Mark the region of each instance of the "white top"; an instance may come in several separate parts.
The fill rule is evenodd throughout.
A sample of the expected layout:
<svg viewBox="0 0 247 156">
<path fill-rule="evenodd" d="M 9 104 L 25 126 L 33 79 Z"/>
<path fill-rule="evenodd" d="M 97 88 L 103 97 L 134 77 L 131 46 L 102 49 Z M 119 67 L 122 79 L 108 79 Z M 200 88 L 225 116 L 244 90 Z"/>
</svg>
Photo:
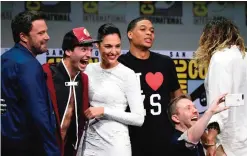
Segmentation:
<svg viewBox="0 0 247 156">
<path fill-rule="evenodd" d="M 140 90 L 140 85 L 134 72 L 134 71 L 128 68 L 120 63 L 115 67 L 111 69 L 102 69 L 99 63 L 92 63 L 87 66 L 85 73 L 88 74 L 89 80 L 89 96 L 90 106 L 97 107 L 104 107 L 104 116 L 98 119 L 93 119 L 89 121 L 89 126 L 86 133 L 85 146 L 83 150 L 84 155 L 117 156 L 115 155 L 131 156 L 130 141 L 128 131 L 128 125 L 142 126 L 144 119 L 144 108 Z M 128 105 L 130 108 L 130 112 L 125 112 Z"/>
<path fill-rule="evenodd" d="M 210 63 L 207 76 L 205 80 L 205 87 L 207 96 L 207 100 L 208 106 L 212 104 L 213 100 L 224 93 L 232 94 L 235 93 L 244 93 L 245 97 L 245 104 L 242 106 L 234 107 L 230 107 L 230 109 L 217 114 L 212 117 L 209 123 L 218 122 L 220 127 L 221 132 L 218 136 L 218 138 L 228 156 L 247 156 L 247 54 L 243 60 L 240 50 L 236 46 L 232 46 L 230 49 L 226 48 L 213 54 Z"/>
</svg>

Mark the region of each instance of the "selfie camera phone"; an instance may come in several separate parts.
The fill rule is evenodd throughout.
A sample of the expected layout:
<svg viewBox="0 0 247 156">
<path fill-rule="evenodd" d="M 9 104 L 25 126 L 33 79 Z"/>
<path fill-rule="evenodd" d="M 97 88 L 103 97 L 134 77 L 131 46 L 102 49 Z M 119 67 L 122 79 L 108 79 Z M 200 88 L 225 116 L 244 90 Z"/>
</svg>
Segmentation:
<svg viewBox="0 0 247 156">
<path fill-rule="evenodd" d="M 240 106 L 244 105 L 244 94 L 227 94 L 225 97 L 225 106 L 234 107 Z"/>
</svg>

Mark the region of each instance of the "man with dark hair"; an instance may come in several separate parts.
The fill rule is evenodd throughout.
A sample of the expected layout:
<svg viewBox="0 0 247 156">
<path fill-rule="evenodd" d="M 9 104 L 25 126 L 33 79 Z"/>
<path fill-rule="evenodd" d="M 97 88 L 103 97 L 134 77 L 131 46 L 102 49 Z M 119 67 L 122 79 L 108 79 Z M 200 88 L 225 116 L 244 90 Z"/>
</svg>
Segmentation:
<svg viewBox="0 0 247 156">
<path fill-rule="evenodd" d="M 179 84 L 175 67 L 173 60 L 167 56 L 166 56 L 152 52 L 149 49 L 152 47 L 154 39 L 154 28 L 152 22 L 148 18 L 144 17 L 140 17 L 133 20 L 129 23 L 127 30 L 127 34 L 130 44 L 130 50 L 127 54 L 119 56 L 119 62 L 120 62 L 135 71 L 138 78 L 141 84 L 141 91 L 144 95 L 143 94 L 144 102 L 144 106 L 146 110 L 146 114 L 144 123 L 142 127 L 130 127 L 130 134 L 132 149 L 132 156 L 163 156 L 169 154 L 169 143 L 172 132 L 172 128 L 169 122 L 168 118 L 166 114 L 166 109 L 169 102 L 171 98 L 176 97 L 183 94 Z"/>
<path fill-rule="evenodd" d="M 99 42 L 92 39 L 86 28 L 82 27 L 78 27 L 80 28 L 75 28 L 65 34 L 62 45 L 62 48 L 64 52 L 63 59 L 57 64 L 50 64 L 48 63 L 43 65 L 43 69 L 47 75 L 47 85 L 49 89 L 53 105 L 55 111 L 59 137 L 59 141 L 62 151 L 61 153 L 65 156 L 69 156 L 76 155 L 80 141 L 84 128 L 86 121 L 86 119 L 84 115 L 84 111 L 89 107 L 88 94 L 88 79 L 87 75 L 83 73 L 91 57 L 93 47 L 93 43 Z"/>
<path fill-rule="evenodd" d="M 1 149 L 4 156 L 13 155 L 34 156 L 61 156 L 55 135 L 56 125 L 56 121 L 45 80 L 45 75 L 39 62 L 35 57 L 39 54 L 47 52 L 47 43 L 49 39 L 46 23 L 42 15 L 36 12 L 21 12 L 13 19 L 11 25 L 13 36 L 15 42 L 15 46 L 1 56 L 1 98 L 5 100 L 6 104 L 8 104 L 8 111 L 1 115 Z"/>
<path fill-rule="evenodd" d="M 230 107 L 223 106 L 223 108 L 220 104 L 224 101 L 224 98 L 226 94 L 223 94 L 214 101 L 213 103 L 207 110 L 199 120 L 199 114 L 195 106 L 189 97 L 185 95 L 180 96 L 172 100 L 168 108 L 168 116 L 173 125 L 174 125 L 175 131 L 172 138 L 171 143 L 171 155 L 178 156 L 182 155 L 191 156 L 205 156 L 205 153 L 204 153 L 202 144 L 200 142 L 202 136 L 205 130 L 210 119 L 213 115 L 223 111 L 229 108 Z"/>
</svg>

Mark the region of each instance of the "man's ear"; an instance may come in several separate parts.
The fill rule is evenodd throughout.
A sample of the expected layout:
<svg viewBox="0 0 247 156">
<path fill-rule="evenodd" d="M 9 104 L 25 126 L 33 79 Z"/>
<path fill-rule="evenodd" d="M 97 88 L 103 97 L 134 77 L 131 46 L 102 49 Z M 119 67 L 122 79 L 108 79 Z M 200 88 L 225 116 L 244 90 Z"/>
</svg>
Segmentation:
<svg viewBox="0 0 247 156">
<path fill-rule="evenodd" d="M 28 36 L 22 32 L 18 35 L 20 36 L 20 40 L 26 43 L 28 40 Z"/>
<path fill-rule="evenodd" d="M 171 117 L 172 121 L 176 123 L 176 124 L 180 123 L 179 117 L 175 114 L 174 113 Z"/>
<path fill-rule="evenodd" d="M 65 54 L 68 56 L 71 56 L 72 52 L 71 50 L 65 50 Z"/>
<path fill-rule="evenodd" d="M 127 34 L 129 39 L 132 39 L 132 36 L 133 34 L 130 30 Z"/>
</svg>

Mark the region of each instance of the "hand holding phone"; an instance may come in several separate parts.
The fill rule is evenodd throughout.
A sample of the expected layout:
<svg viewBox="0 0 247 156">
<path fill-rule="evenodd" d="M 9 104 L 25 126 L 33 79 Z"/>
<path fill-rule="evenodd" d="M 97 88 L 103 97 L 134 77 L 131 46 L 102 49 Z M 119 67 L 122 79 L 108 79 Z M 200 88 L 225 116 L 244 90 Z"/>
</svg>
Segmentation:
<svg viewBox="0 0 247 156">
<path fill-rule="evenodd" d="M 225 106 L 231 107 L 235 107 L 239 106 L 244 105 L 244 94 L 240 93 L 238 94 L 227 94 L 225 97 Z"/>
</svg>

